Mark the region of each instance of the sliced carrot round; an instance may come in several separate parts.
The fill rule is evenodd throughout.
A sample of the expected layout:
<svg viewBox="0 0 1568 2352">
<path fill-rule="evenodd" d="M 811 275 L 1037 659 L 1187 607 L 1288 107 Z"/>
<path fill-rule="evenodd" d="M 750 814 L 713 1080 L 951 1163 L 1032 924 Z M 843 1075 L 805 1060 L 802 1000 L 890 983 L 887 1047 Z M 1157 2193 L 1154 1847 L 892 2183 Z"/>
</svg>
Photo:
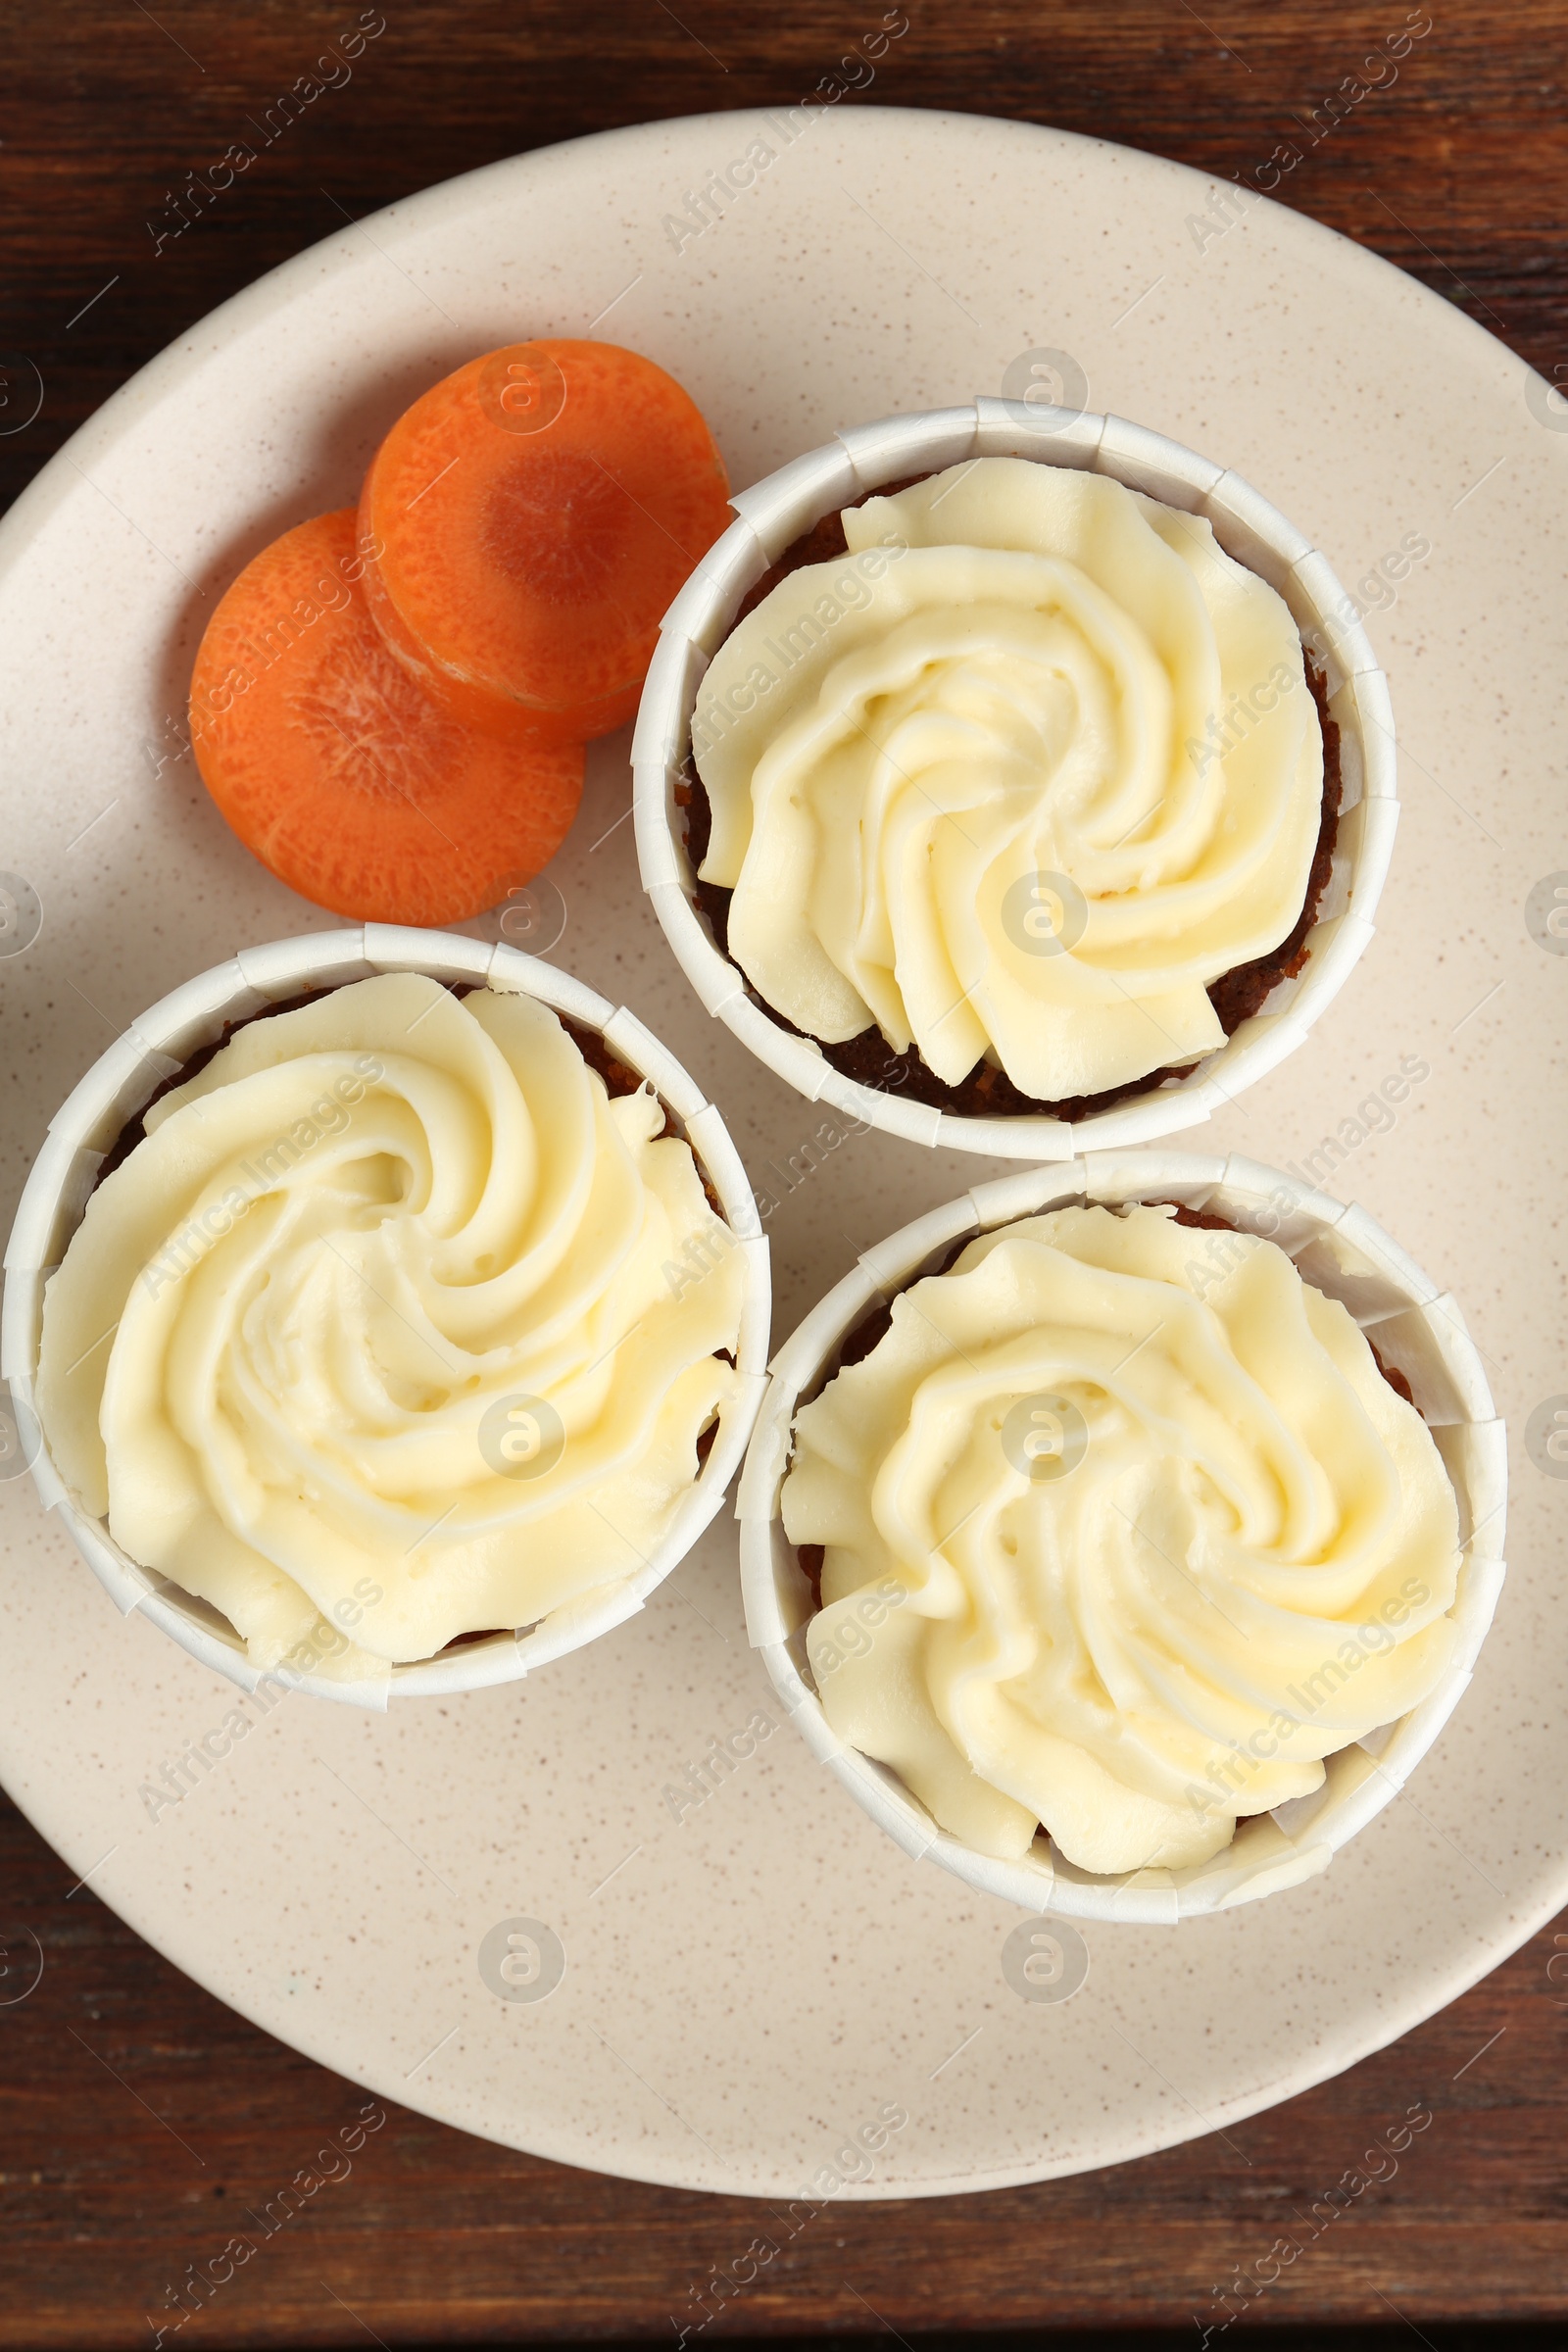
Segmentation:
<svg viewBox="0 0 1568 2352">
<path fill-rule="evenodd" d="M 539 729 L 591 737 L 623 723 L 634 711 L 662 618 L 681 584 L 730 520 L 724 466 L 701 414 L 680 385 L 646 358 L 613 345 L 547 338 L 499 350 L 468 363 L 418 399 L 387 434 L 368 473 L 360 508 L 361 534 L 374 550 L 366 587 L 378 627 L 411 672 L 473 724 L 525 713 Z"/>
<path fill-rule="evenodd" d="M 431 926 L 466 919 L 500 902 L 511 885 L 534 875 L 560 846 L 577 809 L 585 764 L 581 745 L 542 746 L 522 732 L 471 729 L 424 693 L 387 650 L 368 612 L 363 584 L 364 559 L 352 508 L 300 524 L 263 551 L 229 587 L 211 619 L 195 660 L 190 705 L 192 744 L 203 780 L 227 822 L 259 859 L 302 897 L 352 918 Z"/>
</svg>

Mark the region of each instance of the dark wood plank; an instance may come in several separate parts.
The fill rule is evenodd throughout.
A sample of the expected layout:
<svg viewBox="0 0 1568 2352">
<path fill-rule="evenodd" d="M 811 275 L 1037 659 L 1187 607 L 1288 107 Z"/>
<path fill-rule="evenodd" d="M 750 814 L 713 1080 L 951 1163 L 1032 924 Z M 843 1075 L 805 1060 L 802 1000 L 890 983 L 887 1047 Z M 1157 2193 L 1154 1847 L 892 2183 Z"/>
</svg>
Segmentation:
<svg viewBox="0 0 1568 2352">
<path fill-rule="evenodd" d="M 35 421 L 0 437 L 0 499 L 7 499 L 125 376 L 227 295 L 353 215 L 509 152 L 641 119 L 800 98 L 880 10 L 799 0 L 789 9 L 599 0 L 386 0 L 386 25 L 338 86 L 270 143 L 246 129 L 359 16 L 354 4 L 229 6 L 211 0 L 60 0 L 0 16 L 0 200 L 6 230 L 0 345 L 36 363 L 46 395 Z M 1450 2011 L 1344 2079 L 1229 2133 L 1102 2175 L 977 2199 L 828 2210 L 781 2250 L 710 2333 L 1149 2325 L 1212 2319 L 1215 2283 L 1246 2270 L 1413 2103 L 1435 2117 L 1387 2182 L 1364 2192 L 1259 2299 L 1258 2322 L 1554 2318 L 1568 2300 L 1568 1990 L 1547 1980 L 1559 1931 L 1549 1930 Z M 1293 0 L 908 0 L 909 29 L 860 102 L 946 107 L 1057 122 L 1251 179 L 1285 142 L 1301 150 L 1277 194 L 1415 271 L 1546 371 L 1568 355 L 1568 138 L 1562 108 L 1568 0 L 1434 2 L 1434 25 L 1400 64 L 1398 80 L 1315 142 L 1301 126 L 1418 8 L 1307 6 Z M 144 2342 L 191 2265 L 219 2254 L 244 2206 L 262 2207 L 364 2103 L 360 2091 L 275 2044 L 195 1989 L 92 1899 L 9 1807 L 0 1807 L 0 1906 L 15 1989 L 43 1946 L 42 1982 L 0 2011 L 0 2345 L 97 2347 Z M 232 2346 L 641 2335 L 674 2341 L 672 2322 L 768 2222 L 756 2204 L 655 2191 L 519 2158 L 393 2109 L 340 2181 L 322 2191 L 169 2341 Z M 258 160 L 177 238 L 168 235 L 175 193 L 246 138 Z"/>
</svg>

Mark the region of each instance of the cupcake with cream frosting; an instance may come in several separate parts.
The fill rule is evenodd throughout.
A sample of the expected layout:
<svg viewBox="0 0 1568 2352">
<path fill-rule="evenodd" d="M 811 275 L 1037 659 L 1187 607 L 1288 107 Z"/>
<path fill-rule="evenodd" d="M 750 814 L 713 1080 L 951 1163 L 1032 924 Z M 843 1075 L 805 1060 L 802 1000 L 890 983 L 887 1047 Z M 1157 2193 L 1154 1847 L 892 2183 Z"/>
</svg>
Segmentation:
<svg viewBox="0 0 1568 2352">
<path fill-rule="evenodd" d="M 76 1505 L 101 1518 L 127 1556 L 222 1612 L 262 1667 L 326 1632 L 331 1676 L 371 1680 L 471 1633 L 527 1625 L 634 1572 L 658 1547 L 697 1478 L 710 1433 L 735 1406 L 744 1258 L 711 1206 L 693 1152 L 654 1093 L 530 996 L 481 987 L 462 999 L 420 973 L 363 979 L 244 1026 L 149 1106 L 121 1163 L 110 1165 L 44 1294 L 36 1401 L 51 1456 Z"/>
<path fill-rule="evenodd" d="M 1009 457 L 979 457 L 842 510 L 780 558 L 719 647 L 696 694 L 688 842 L 707 917 L 761 1004 L 860 1082 L 968 1114 L 1076 1116 L 1201 1062 L 1297 968 L 1330 869 L 1340 802 L 1338 731 L 1289 608 L 1271 585 L 1223 551 L 1209 523 L 1097 473 Z"/>
<path fill-rule="evenodd" d="M 941 1828 L 983 1856 L 1023 1857 L 1043 1826 L 1061 1859 L 1094 1875 L 1185 1868 L 1222 1852 L 1244 1821 L 1321 1788 L 1327 1759 L 1413 1710 L 1442 1683 L 1453 1654 L 1461 1553 L 1455 1492 L 1430 1430 L 1344 1305 L 1307 1283 L 1280 1247 L 1213 1220 L 1181 1223 L 1169 1205 L 1063 1207 L 976 1235 L 945 1271 L 912 1282 L 840 1350 L 840 1369 L 795 1416 L 793 1457 L 779 1496 L 786 1533 L 821 1579 L 805 1644 L 822 1707 L 837 1739 L 894 1769 Z"/>
</svg>

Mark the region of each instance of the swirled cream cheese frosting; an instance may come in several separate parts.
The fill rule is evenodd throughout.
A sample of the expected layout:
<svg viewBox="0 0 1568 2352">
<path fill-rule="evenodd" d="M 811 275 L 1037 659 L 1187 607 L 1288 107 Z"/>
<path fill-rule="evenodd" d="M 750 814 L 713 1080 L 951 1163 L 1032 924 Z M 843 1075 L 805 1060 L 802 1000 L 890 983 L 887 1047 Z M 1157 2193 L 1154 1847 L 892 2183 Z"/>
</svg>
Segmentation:
<svg viewBox="0 0 1568 2352">
<path fill-rule="evenodd" d="M 1043 1824 L 1062 1857 L 1093 1874 L 1200 1863 L 1229 1843 L 1237 1821 L 1320 1788 L 1325 1757 L 1406 1712 L 1433 1690 L 1451 1655 L 1458 1549 L 1456 1497 L 1426 1423 L 1389 1384 L 1347 1307 L 1307 1285 L 1278 1246 L 1251 1236 L 1180 1227 L 1166 1208 L 1064 1207 L 975 1238 L 947 1273 L 919 1280 L 893 1301 L 890 1330 L 799 1412 L 781 1509 L 792 1542 L 823 1545 L 822 1607 L 807 1632 L 810 1664 L 830 1725 L 845 1742 L 894 1767 L 942 1827 L 987 1855 L 1019 1857 Z"/>
<path fill-rule="evenodd" d="M 695 1160 L 648 1086 L 613 1099 L 554 1012 L 529 997 L 480 990 L 460 1001 L 432 979 L 413 974 L 372 977 L 239 1029 L 208 1065 L 148 1108 L 145 1137 L 98 1187 L 45 1294 L 38 1394 L 40 1419 L 62 1477 L 130 1557 L 221 1609 L 265 1667 L 328 1626 L 338 1676 L 386 1676 L 391 1662 L 427 1658 L 461 1633 L 520 1626 L 634 1571 L 658 1546 L 699 1472 L 698 1436 L 734 1401 L 744 1252 L 722 1249 Z M 695 1236 L 707 1273 L 671 1283 Z"/>
<path fill-rule="evenodd" d="M 1029 1099 L 1051 1102 L 1095 1094 L 1208 1054 L 1226 1041 L 1207 984 L 1278 948 L 1302 912 L 1321 816 L 1324 747 L 1295 621 L 1279 594 L 1221 551 L 1208 524 L 1096 474 L 1020 460 L 988 457 L 844 512 L 847 557 L 790 572 L 721 644 L 698 693 L 691 739 L 713 820 L 700 878 L 732 890 L 727 947 L 761 998 L 807 1035 L 837 1045 L 875 1027 L 952 1086 L 988 1058 Z"/>
</svg>

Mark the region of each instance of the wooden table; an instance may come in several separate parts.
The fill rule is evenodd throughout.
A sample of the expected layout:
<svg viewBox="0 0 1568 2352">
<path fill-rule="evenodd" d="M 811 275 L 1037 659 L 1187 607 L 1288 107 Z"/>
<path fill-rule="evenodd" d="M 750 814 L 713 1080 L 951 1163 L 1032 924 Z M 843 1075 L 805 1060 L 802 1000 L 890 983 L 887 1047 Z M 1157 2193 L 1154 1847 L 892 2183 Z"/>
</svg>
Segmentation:
<svg viewBox="0 0 1568 2352">
<path fill-rule="evenodd" d="M 385 0 L 386 25 L 331 103 L 279 138 L 222 200 L 160 249 L 179 190 L 356 19 L 356 8 L 180 0 L 60 0 L 0 19 L 0 194 L 7 220 L 3 346 L 32 357 L 45 381 L 41 414 L 0 440 L 0 498 L 8 499 L 115 386 L 218 302 L 336 225 L 333 198 L 357 214 L 504 154 L 644 119 L 796 99 L 882 8 L 636 0 Z M 1348 2076 L 1229 2132 L 1103 2174 L 967 2200 L 833 2208 L 760 2276 L 716 2334 L 1168 2326 L 1191 2343 L 1236 2267 L 1254 2274 L 1280 2230 L 1354 2166 L 1373 2135 L 1414 2106 L 1433 2117 L 1399 2161 L 1257 2299 L 1256 2322 L 1381 2321 L 1400 2342 L 1446 2319 L 1546 2318 L 1568 2307 L 1568 1935 L 1546 1931 L 1456 2006 Z M 36 1990 L 0 2008 L 0 2345 L 143 2345 L 191 2261 L 219 2253 L 241 2207 L 270 2198 L 362 2105 L 362 2092 L 270 2041 L 197 1990 L 101 1907 L 8 1806 L 0 1814 L 0 1926 L 11 1935 L 0 2004 L 31 1976 L 30 1929 L 46 1960 Z M 340 2179 L 171 2341 L 184 2346 L 673 2336 L 692 2288 L 740 2254 L 766 2216 L 752 2203 L 632 2186 L 515 2156 L 396 2109 Z M 1568 140 L 1562 109 L 1568 0 L 1431 0 L 1434 26 L 1405 57 L 1397 79 L 1280 177 L 1278 195 L 1410 270 L 1548 372 L 1568 355 Z M 1269 0 L 906 0 L 911 25 L 865 101 L 1017 115 L 1250 176 L 1368 53 L 1421 11 Z"/>
</svg>

